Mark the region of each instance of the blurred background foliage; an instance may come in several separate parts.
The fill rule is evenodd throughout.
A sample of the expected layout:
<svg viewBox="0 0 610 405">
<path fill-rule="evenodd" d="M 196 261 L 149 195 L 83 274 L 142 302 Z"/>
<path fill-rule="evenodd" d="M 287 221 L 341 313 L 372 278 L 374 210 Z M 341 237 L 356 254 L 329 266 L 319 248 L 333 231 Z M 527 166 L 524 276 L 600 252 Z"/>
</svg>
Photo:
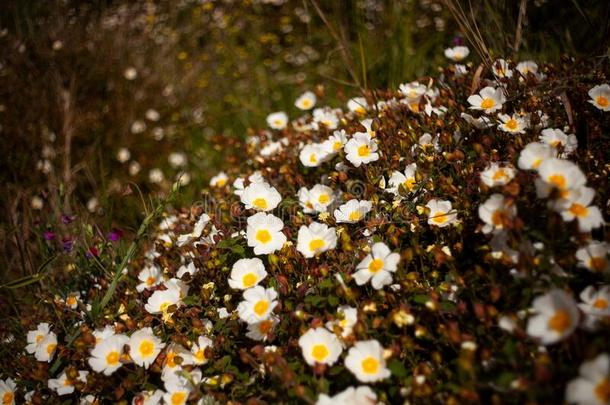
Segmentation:
<svg viewBox="0 0 610 405">
<path fill-rule="evenodd" d="M 239 143 L 252 128 L 263 128 L 267 113 L 283 109 L 294 119 L 299 113 L 292 103 L 301 92 L 315 89 L 320 99 L 318 105 L 345 106 L 345 102 L 364 88 L 395 88 L 401 83 L 432 75 L 444 61 L 443 48 L 464 42 L 450 6 L 463 10 L 469 19 L 469 26 L 486 44 L 492 56 L 555 62 L 565 53 L 578 57 L 608 57 L 610 3 L 606 0 L 479 0 L 475 1 L 427 0 L 279 0 L 69 1 L 6 0 L 0 3 L 0 137 L 1 141 L 0 182 L 3 186 L 0 249 L 2 267 L 18 274 L 35 270 L 35 246 L 27 242 L 41 238 L 41 230 L 68 214 L 107 229 L 116 225 L 128 230 L 136 228 L 144 215 L 140 194 L 166 192 L 181 172 L 189 173 L 190 184 L 181 195 L 182 203 L 190 204 L 219 169 L 241 165 Z M 164 179 L 151 184 L 150 177 L 152 169 L 160 169 Z M 131 156 L 123 163 L 116 159 L 120 148 L 127 148 Z M 32 197 L 41 197 L 42 209 L 32 210 Z M 187 159 L 185 164 L 176 164 L 176 152 Z M 167 160 L 173 152 L 174 164 Z M 478 63 L 475 54 L 469 60 Z"/>
</svg>

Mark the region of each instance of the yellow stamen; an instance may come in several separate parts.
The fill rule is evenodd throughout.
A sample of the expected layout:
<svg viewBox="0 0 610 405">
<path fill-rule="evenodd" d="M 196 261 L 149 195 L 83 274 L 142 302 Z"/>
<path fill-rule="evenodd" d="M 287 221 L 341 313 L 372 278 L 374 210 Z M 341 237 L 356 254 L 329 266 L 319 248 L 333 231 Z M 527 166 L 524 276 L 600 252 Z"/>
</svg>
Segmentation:
<svg viewBox="0 0 610 405">
<path fill-rule="evenodd" d="M 369 265 L 368 268 L 369 271 L 373 273 L 377 273 L 379 271 L 383 268 L 384 264 L 383 260 L 377 258 L 373 260 L 372 260 Z"/>
<path fill-rule="evenodd" d="M 566 330 L 570 328 L 571 324 L 571 320 L 570 316 L 568 312 L 560 309 L 556 311 L 554 315 L 549 319 L 548 323 L 548 327 L 553 330 L 561 334 L 563 334 Z"/>
<path fill-rule="evenodd" d="M 111 351 L 111 352 L 107 354 L 106 359 L 107 364 L 113 366 L 119 363 L 120 355 L 117 351 Z"/>
<path fill-rule="evenodd" d="M 258 278 L 256 274 L 252 273 L 247 273 L 247 274 L 243 276 L 242 281 L 243 286 L 247 288 L 251 287 L 257 282 Z"/>
<path fill-rule="evenodd" d="M 495 106 L 495 102 L 493 99 L 489 98 L 486 98 L 482 100 L 481 104 L 481 108 L 485 109 L 489 109 Z"/>
<path fill-rule="evenodd" d="M 361 145 L 360 147 L 359 145 L 357 152 L 359 157 L 366 157 L 370 155 L 371 151 L 368 145 Z"/>
<path fill-rule="evenodd" d="M 311 354 L 314 359 L 319 362 L 325 361 L 324 360 L 329 355 L 329 351 L 325 344 L 318 344 L 313 346 Z"/>
<path fill-rule="evenodd" d="M 260 300 L 255 304 L 253 309 L 255 313 L 256 314 L 260 317 L 264 315 L 267 311 L 269 307 L 269 302 L 266 300 Z"/>
<path fill-rule="evenodd" d="M 368 357 L 363 360 L 361 364 L 363 372 L 367 374 L 375 374 L 378 372 L 379 366 L 379 361 L 376 359 L 372 357 Z"/>
<path fill-rule="evenodd" d="M 323 239 L 312 239 L 309 244 L 309 248 L 311 251 L 315 251 L 320 249 L 324 247 L 325 245 L 325 243 Z"/>
<path fill-rule="evenodd" d="M 252 205 L 259 209 L 264 210 L 268 208 L 267 201 L 263 198 L 257 198 L 253 201 Z"/>
<path fill-rule="evenodd" d="M 149 340 L 144 340 L 140 343 L 139 348 L 139 352 L 141 356 L 141 357 L 145 358 L 150 356 L 153 354 L 155 346 L 154 343 Z"/>
<path fill-rule="evenodd" d="M 256 234 L 255 239 L 260 242 L 264 244 L 265 244 L 271 241 L 271 235 L 269 231 L 265 229 L 261 229 L 256 232 Z"/>
</svg>

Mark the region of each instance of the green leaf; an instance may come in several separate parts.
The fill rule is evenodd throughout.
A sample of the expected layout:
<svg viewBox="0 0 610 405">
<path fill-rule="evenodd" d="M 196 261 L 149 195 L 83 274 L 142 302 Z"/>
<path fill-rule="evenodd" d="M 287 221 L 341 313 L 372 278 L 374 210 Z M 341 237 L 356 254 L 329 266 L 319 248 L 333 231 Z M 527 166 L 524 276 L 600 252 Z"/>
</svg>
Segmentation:
<svg viewBox="0 0 610 405">
<path fill-rule="evenodd" d="M 407 370 L 402 362 L 401 363 L 398 359 L 394 359 L 389 362 L 388 367 L 392 374 L 393 375 L 399 378 L 403 378 L 407 376 L 408 374 Z"/>
</svg>

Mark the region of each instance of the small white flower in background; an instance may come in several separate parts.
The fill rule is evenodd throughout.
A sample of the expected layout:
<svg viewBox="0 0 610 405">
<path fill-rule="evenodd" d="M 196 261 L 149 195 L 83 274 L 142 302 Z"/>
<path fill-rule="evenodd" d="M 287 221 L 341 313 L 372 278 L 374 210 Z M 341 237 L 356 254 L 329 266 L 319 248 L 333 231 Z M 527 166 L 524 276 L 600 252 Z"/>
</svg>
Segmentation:
<svg viewBox="0 0 610 405">
<path fill-rule="evenodd" d="M 485 185 L 489 187 L 502 186 L 507 184 L 514 178 L 516 173 L 515 169 L 511 166 L 502 166 L 497 162 L 492 163 L 480 174 L 481 180 Z"/>
<path fill-rule="evenodd" d="M 182 152 L 173 152 L 169 154 L 168 159 L 169 164 L 174 168 L 184 167 L 187 163 L 187 159 L 186 155 Z"/>
<path fill-rule="evenodd" d="M 554 158 L 546 159 L 540 164 L 538 170 L 539 174 L 543 182 L 551 188 L 555 188 L 561 192 L 563 192 L 579 188 L 584 186 L 586 182 L 586 177 L 579 167 L 573 162 L 566 160 Z"/>
<path fill-rule="evenodd" d="M 467 100 L 470 104 L 470 109 L 477 110 L 483 110 L 485 113 L 490 114 L 495 112 L 501 109 L 506 99 L 501 88 L 494 88 L 489 86 L 484 88 L 477 94 L 469 96 Z"/>
<path fill-rule="evenodd" d="M 428 90 L 426 86 L 416 81 L 413 82 L 399 85 L 399 90 L 401 94 L 403 94 L 409 104 L 414 103 L 419 103 L 421 98 Z"/>
<path fill-rule="evenodd" d="M 119 334 L 115 334 L 97 343 L 91 352 L 91 356 L 88 360 L 88 363 L 94 372 L 102 373 L 107 376 L 111 375 L 122 366 L 121 359 L 123 352 L 123 348 L 130 339 L 125 335 Z"/>
<path fill-rule="evenodd" d="M 604 319 L 610 318 L 610 285 L 601 285 L 598 290 L 593 286 L 588 286 L 581 292 L 580 297 L 582 302 L 577 305 L 585 315 L 583 325 L 585 329 L 593 330 L 597 328 L 598 323 Z"/>
<path fill-rule="evenodd" d="M 347 135 L 345 130 L 336 130 L 328 139 L 321 144 L 322 149 L 329 155 L 333 155 L 341 151 L 347 142 Z"/>
<path fill-rule="evenodd" d="M 588 232 L 592 229 L 602 226 L 604 222 L 600 209 L 596 206 L 590 205 L 595 195 L 595 191 L 588 187 L 581 187 L 570 192 L 568 198 L 560 200 L 557 205 L 557 211 L 559 211 L 564 221 L 569 222 L 577 218 L 580 232 Z"/>
<path fill-rule="evenodd" d="M 370 281 L 373 288 L 378 290 L 392 283 L 392 274 L 397 270 L 397 266 L 400 260 L 400 255 L 397 253 L 392 253 L 388 246 L 381 242 L 377 242 L 372 246 L 371 251 L 356 267 L 356 271 L 353 275 L 357 285 L 362 285 Z"/>
<path fill-rule="evenodd" d="M 444 54 L 447 58 L 455 62 L 458 62 L 463 60 L 469 55 L 470 51 L 468 47 L 464 46 L 456 46 L 454 47 L 445 49 Z"/>
<path fill-rule="evenodd" d="M 314 211 L 319 212 L 326 212 L 328 208 L 334 201 L 334 195 L 333 191 L 330 187 L 319 184 L 315 184 L 309 191 L 309 200 L 311 204 Z"/>
<path fill-rule="evenodd" d="M 329 130 L 335 130 L 339 123 L 339 119 L 337 115 L 337 111 L 329 108 L 316 108 L 313 112 L 313 118 L 312 127 L 315 129 L 320 129 L 320 125 Z"/>
<path fill-rule="evenodd" d="M 273 155 L 277 153 L 283 149 L 282 143 L 278 141 L 277 142 L 273 142 L 269 143 L 260 150 L 260 156 L 264 157 L 268 157 Z"/>
<path fill-rule="evenodd" d="M 309 110 L 314 107 L 317 101 L 317 99 L 314 93 L 310 91 L 308 91 L 299 96 L 295 102 L 295 106 L 301 110 L 305 110 L 303 111 Z"/>
<path fill-rule="evenodd" d="M 532 304 L 532 310 L 534 314 L 528 319 L 527 330 L 528 335 L 539 340 L 542 345 L 548 345 L 556 343 L 564 339 L 571 334 L 578 325 L 580 317 L 579 311 L 574 299 L 563 290 L 555 289 L 535 298 Z"/>
<path fill-rule="evenodd" d="M 17 386 L 13 379 L 8 378 L 5 380 L 0 380 L 0 400 L 2 401 L 2 405 L 15 405 L 15 395 Z"/>
<path fill-rule="evenodd" d="M 549 128 L 542 130 L 541 135 L 539 138 L 541 142 L 547 144 L 556 149 L 562 147 L 565 154 L 569 154 L 573 152 L 577 149 L 578 143 L 576 136 L 572 134 L 568 135 L 564 133 L 561 129 L 556 129 Z"/>
<path fill-rule="evenodd" d="M 325 394 L 320 394 L 315 405 L 372 405 L 378 403 L 376 394 L 369 386 L 360 386 L 358 387 L 349 387 L 331 397 Z"/>
<path fill-rule="evenodd" d="M 373 382 L 382 380 L 388 378 L 391 374 L 389 369 L 387 369 L 385 360 L 383 355 L 384 349 L 378 341 L 374 340 L 358 341 L 351 347 L 345 360 L 345 365 L 348 370 L 353 373 L 360 382 Z"/>
<path fill-rule="evenodd" d="M 75 309 L 78 307 L 80 296 L 80 292 L 70 292 L 66 297 L 65 301 L 65 305 L 69 307 L 71 309 Z"/>
<path fill-rule="evenodd" d="M 556 152 L 553 148 L 546 144 L 538 142 L 533 142 L 526 145 L 524 149 L 522 150 L 518 159 L 518 167 L 523 170 L 538 170 L 543 161 L 556 157 Z"/>
<path fill-rule="evenodd" d="M 49 379 L 47 384 L 49 389 L 54 390 L 59 396 L 71 394 L 75 391 L 74 383 L 76 382 L 70 380 L 67 375 L 66 371 L 64 370 L 57 379 Z M 82 371 L 78 371 L 78 375 L 77 380 L 81 382 L 86 383 L 86 379 L 89 372 L 80 370 Z"/>
<path fill-rule="evenodd" d="M 597 85 L 590 89 L 588 94 L 591 99 L 587 101 L 592 104 L 599 109 L 603 111 L 610 111 L 610 85 L 606 84 Z"/>
<path fill-rule="evenodd" d="M 318 363 L 321 364 L 333 365 L 338 359 L 343 349 L 336 335 L 321 327 L 319 327 L 310 329 L 300 337 L 298 343 L 301 348 L 303 356 L 307 364 L 313 366 Z"/>
<path fill-rule="evenodd" d="M 96 344 L 101 342 L 106 339 L 116 334 L 113 326 L 111 325 L 107 325 L 102 329 L 97 329 L 92 332 L 93 335 L 96 339 Z"/>
<path fill-rule="evenodd" d="M 275 326 L 279 321 L 278 317 L 272 314 L 268 319 L 259 322 L 248 324 L 246 336 L 251 339 L 259 341 L 263 341 L 267 340 L 268 334 L 273 330 Z"/>
<path fill-rule="evenodd" d="M 440 227 L 444 227 L 452 224 L 457 222 L 457 212 L 453 210 L 451 202 L 445 200 L 431 199 L 426 205 L 430 212 L 428 218 L 428 224 Z"/>
<path fill-rule="evenodd" d="M 360 167 L 361 164 L 367 164 L 371 162 L 379 160 L 378 146 L 375 140 L 374 141 L 368 133 L 357 132 L 353 136 L 345 145 L 344 148 L 347 160 L 351 162 L 356 167 Z"/>
<path fill-rule="evenodd" d="M 44 201 L 40 197 L 36 196 L 33 196 L 31 199 L 30 204 L 31 208 L 36 210 L 40 210 L 42 209 L 44 205 Z"/>
<path fill-rule="evenodd" d="M 125 69 L 123 73 L 125 79 L 129 80 L 133 80 L 136 79 L 138 74 L 136 69 L 133 67 L 129 67 Z"/>
<path fill-rule="evenodd" d="M 512 202 L 508 202 L 502 194 L 492 194 L 478 209 L 478 213 L 480 218 L 485 224 L 482 230 L 484 233 L 499 232 L 503 230 L 506 223 L 513 219 L 517 212 L 516 206 Z"/>
<path fill-rule="evenodd" d="M 159 112 L 154 109 L 148 109 L 145 113 L 145 117 L 150 121 L 156 122 L 157 121 L 160 119 L 160 115 Z"/>
<path fill-rule="evenodd" d="M 494 75 L 499 78 L 505 78 L 503 77 L 509 78 L 513 76 L 513 72 L 510 68 L 507 62 L 503 59 L 497 59 L 492 65 L 492 70 Z"/>
<path fill-rule="evenodd" d="M 206 357 L 205 350 L 209 348 L 213 347 L 213 342 L 210 338 L 203 336 L 199 336 L 197 342 L 192 345 L 191 349 L 191 353 L 192 363 L 196 365 L 202 365 L 208 363 L 208 358 Z"/>
<path fill-rule="evenodd" d="M 232 269 L 228 283 L 231 288 L 244 290 L 258 285 L 267 275 L 263 262 L 258 258 L 253 258 L 251 259 L 240 259 L 232 265 Z"/>
<path fill-rule="evenodd" d="M 404 172 L 394 171 L 391 175 L 388 181 L 389 187 L 385 190 L 395 195 L 399 195 L 399 187 L 402 186 L 407 192 L 411 192 L 415 186 L 416 180 L 416 172 L 417 166 L 415 162 L 411 164 L 406 166 Z"/>
<path fill-rule="evenodd" d="M 124 163 L 128 161 L 131 157 L 131 154 L 128 148 L 122 147 L 117 151 L 116 158 L 120 163 Z"/>
<path fill-rule="evenodd" d="M 166 347 L 164 355 L 166 356 L 163 362 L 162 379 L 164 378 L 167 380 L 169 374 L 178 373 L 182 368 L 182 364 L 187 365 L 193 364 L 191 352 L 186 350 L 182 345 L 175 343 L 171 343 Z M 176 359 L 178 356 L 182 361 L 180 364 Z"/>
<path fill-rule="evenodd" d="M 498 118 L 499 118 L 501 122 L 497 127 L 506 132 L 515 134 L 516 133 L 523 134 L 528 126 L 526 119 L 517 114 L 513 114 L 512 116 L 505 114 L 498 114 Z"/>
<path fill-rule="evenodd" d="M 36 360 L 43 362 L 51 362 L 57 348 L 57 335 L 53 332 L 49 332 L 39 343 L 36 347 L 36 350 L 34 354 Z"/>
<path fill-rule="evenodd" d="M 282 248 L 287 239 L 282 230 L 284 226 L 283 221 L 279 218 L 271 214 L 266 214 L 261 212 L 247 218 L 247 229 L 246 233 L 248 246 L 253 247 L 255 255 L 267 254 L 272 253 Z"/>
<path fill-rule="evenodd" d="M 238 313 L 241 320 L 249 324 L 257 323 L 267 319 L 271 316 L 274 308 L 278 305 L 278 301 L 276 299 L 278 295 L 275 289 L 271 288 L 266 289 L 261 286 L 256 286 L 244 291 L 243 295 L 243 299 L 239 304 L 237 308 Z"/>
<path fill-rule="evenodd" d="M 334 216 L 337 223 L 354 223 L 358 222 L 364 218 L 368 212 L 370 212 L 372 208 L 372 202 L 367 200 L 362 200 L 352 199 L 345 203 L 340 206 L 334 212 Z"/>
<path fill-rule="evenodd" d="M 164 181 L 165 177 L 162 171 L 158 168 L 155 168 L 149 171 L 149 181 L 154 184 L 156 184 L 160 183 Z"/>
<path fill-rule="evenodd" d="M 588 245 L 578 249 L 576 253 L 576 257 L 578 260 L 578 266 L 585 268 L 591 271 L 600 273 L 610 271 L 610 261 L 607 257 L 610 252 L 610 246 L 607 242 L 591 241 Z"/>
<path fill-rule="evenodd" d="M 593 359 L 588 361 L 583 362 L 579 369 L 579 377 L 570 381 L 566 387 L 565 399 L 568 403 L 572 403 L 580 405 L 607 405 L 610 401 L 610 356 L 606 353 L 602 353 Z"/>
<path fill-rule="evenodd" d="M 363 97 L 356 97 L 348 100 L 347 105 L 348 110 L 360 115 L 365 115 L 368 108 L 368 104 L 365 98 Z"/>
<path fill-rule="evenodd" d="M 165 130 L 161 127 L 155 127 L 152 131 L 153 139 L 157 140 L 155 141 L 160 141 L 164 138 L 165 134 Z"/>
<path fill-rule="evenodd" d="M 130 129 L 133 134 L 138 134 L 143 133 L 146 129 L 146 124 L 144 121 L 140 120 L 137 120 L 133 122 Z"/>
<path fill-rule="evenodd" d="M 330 228 L 325 224 L 313 222 L 308 226 L 302 225 L 299 230 L 298 235 L 297 250 L 304 255 L 305 258 L 311 258 L 324 252 L 336 248 L 337 238 L 335 228 Z"/>
<path fill-rule="evenodd" d="M 297 195 L 299 199 L 300 206 L 303 208 L 303 212 L 307 214 L 316 213 L 316 211 L 313 207 L 309 190 L 305 187 L 301 187 L 298 192 Z"/>
<path fill-rule="evenodd" d="M 87 202 L 87 210 L 92 213 L 94 213 L 98 210 L 100 206 L 99 201 L 96 197 L 91 197 Z"/>
<path fill-rule="evenodd" d="M 344 305 L 337 308 L 337 314 L 336 319 L 332 321 L 328 321 L 325 326 L 332 332 L 337 326 L 341 332 L 341 337 L 346 337 L 352 334 L 353 328 L 358 320 L 358 311 L 356 307 L 352 307 L 347 305 Z"/>
<path fill-rule="evenodd" d="M 145 306 L 146 311 L 151 314 L 166 314 L 169 307 L 173 305 L 178 305 L 180 302 L 180 294 L 178 290 L 174 289 L 167 289 L 165 290 L 157 290 L 149 297 L 147 302 Z"/>
<path fill-rule="evenodd" d="M 138 162 L 134 161 L 132 162 L 131 162 L 128 168 L 128 171 L 131 176 L 135 176 L 136 175 L 140 172 L 141 168 L 141 166 Z"/>
<path fill-rule="evenodd" d="M 246 209 L 254 209 L 258 211 L 270 211 L 276 208 L 282 199 L 281 196 L 277 190 L 269 184 L 265 182 L 261 182 L 257 183 L 252 183 L 244 189 L 240 197 L 242 202 L 245 206 Z"/>
<path fill-rule="evenodd" d="M 198 271 L 198 270 L 193 262 L 190 262 L 186 265 L 181 265 L 176 274 L 176 277 L 180 279 L 186 274 L 189 274 L 192 278 Z"/>
<path fill-rule="evenodd" d="M 28 353 L 33 354 L 35 353 L 43 340 L 51 333 L 50 329 L 50 325 L 47 323 L 39 323 L 36 330 L 29 331 L 26 337 L 28 345 L 25 348 Z"/>
<path fill-rule="evenodd" d="M 178 236 L 177 245 L 180 247 L 200 238 L 206 225 L 207 225 L 211 218 L 206 213 L 202 213 L 195 224 L 191 233 Z"/>
<path fill-rule="evenodd" d="M 306 144 L 300 152 L 299 157 L 302 164 L 307 167 L 316 167 L 325 162 L 330 156 L 322 146 L 321 144 Z"/>
<path fill-rule="evenodd" d="M 155 360 L 165 345 L 159 338 L 154 335 L 152 328 L 146 327 L 135 332 L 129 337 L 128 345 L 130 348 L 129 354 L 136 365 L 148 368 Z"/>
<path fill-rule="evenodd" d="M 288 121 L 288 115 L 284 112 L 276 112 L 268 115 L 266 119 L 268 126 L 273 129 L 278 130 L 282 130 L 287 127 Z"/>
<path fill-rule="evenodd" d="M 461 113 L 461 118 L 462 118 L 469 124 L 473 126 L 478 129 L 484 129 L 492 126 L 492 123 L 490 118 L 485 116 L 482 116 L 478 118 L 474 118 L 472 115 L 465 113 Z"/>
<path fill-rule="evenodd" d="M 227 184 L 228 180 L 228 176 L 223 172 L 219 172 L 217 175 L 213 176 L 209 183 L 211 187 L 223 187 Z"/>
<path fill-rule="evenodd" d="M 539 68 L 537 64 L 533 61 L 522 61 L 517 64 L 516 69 L 518 71 L 524 76 L 531 74 L 535 76 L 540 78 L 542 75 L 538 75 L 538 70 Z"/>
</svg>

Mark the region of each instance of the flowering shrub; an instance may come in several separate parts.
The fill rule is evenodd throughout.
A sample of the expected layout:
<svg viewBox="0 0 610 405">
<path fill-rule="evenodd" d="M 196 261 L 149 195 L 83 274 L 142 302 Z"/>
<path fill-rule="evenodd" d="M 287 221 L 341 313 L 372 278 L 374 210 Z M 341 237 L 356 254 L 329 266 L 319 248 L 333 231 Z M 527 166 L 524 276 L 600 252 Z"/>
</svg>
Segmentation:
<svg viewBox="0 0 610 405">
<path fill-rule="evenodd" d="M 370 91 L 348 102 L 346 108 L 319 106 L 323 94 L 305 93 L 295 103 L 304 114 L 291 120 L 285 112 L 270 112 L 267 129 L 252 134 L 243 145 L 242 166 L 226 167 L 191 208 L 165 210 L 142 256 L 123 244 L 117 231 L 103 240 L 98 236 L 74 266 L 81 270 L 57 275 L 58 286 L 34 293 L 39 301 L 11 329 L 14 337 L 3 343 L 5 353 L 14 352 L 18 360 L 2 366 L 7 378 L 0 383 L 4 404 L 19 398 L 36 404 L 61 401 L 154 403 L 286 403 L 515 402 L 602 404 L 610 403 L 610 299 L 608 245 L 604 230 L 610 190 L 608 186 L 609 69 L 567 61 L 556 66 L 498 60 L 489 69 L 468 64 L 449 64 L 435 76 L 387 90 Z M 463 63 L 469 50 L 459 46 L 444 52 L 450 60 Z"/>
</svg>

